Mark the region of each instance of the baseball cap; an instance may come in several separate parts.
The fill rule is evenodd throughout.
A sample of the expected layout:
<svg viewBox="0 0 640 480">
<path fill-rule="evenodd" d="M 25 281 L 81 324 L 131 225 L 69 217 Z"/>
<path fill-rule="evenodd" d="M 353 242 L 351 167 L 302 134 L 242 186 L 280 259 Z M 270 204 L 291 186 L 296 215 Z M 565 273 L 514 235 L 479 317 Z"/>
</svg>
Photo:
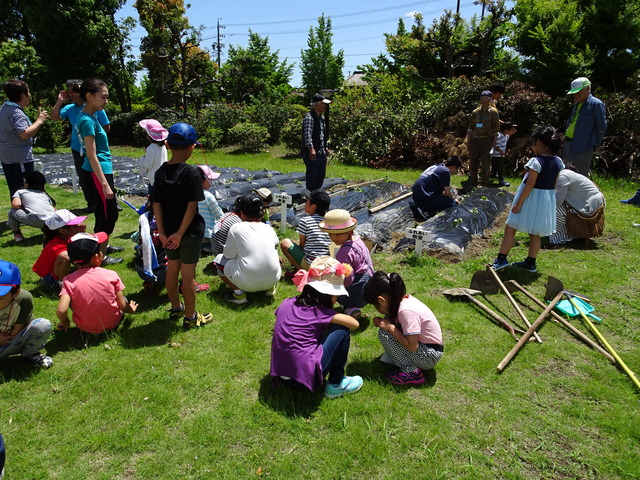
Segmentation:
<svg viewBox="0 0 640 480">
<path fill-rule="evenodd" d="M 591 84 L 588 78 L 584 77 L 579 77 L 572 81 L 570 90 L 566 93 L 568 94 L 572 94 L 577 93 L 583 89 L 583 88 L 591 85 Z"/>
<path fill-rule="evenodd" d="M 304 189 L 301 191 L 301 195 L 305 200 L 307 199 L 311 201 L 311 203 L 317 205 L 318 209 L 324 212 L 326 212 L 329 208 L 331 200 L 329 196 L 325 191 L 321 189 L 316 189 L 310 192 L 308 189 Z"/>
<path fill-rule="evenodd" d="M 480 95 L 481 97 L 486 96 L 491 97 L 492 95 L 491 91 L 487 90 L 483 90 L 485 91 L 482 91 Z"/>
<path fill-rule="evenodd" d="M 317 94 L 314 94 L 311 101 L 311 105 L 315 104 L 316 103 L 321 102 L 326 104 L 330 104 L 331 102 L 332 101 L 326 98 L 322 95 L 319 93 L 315 93 Z"/>
<path fill-rule="evenodd" d="M 78 225 L 82 223 L 88 216 L 77 216 L 73 214 L 73 213 L 66 209 L 60 209 L 55 212 L 45 221 L 45 225 L 52 230 L 56 230 L 65 226 L 69 226 Z"/>
<path fill-rule="evenodd" d="M 168 132 L 167 140 L 169 144 L 189 146 L 194 144 L 201 145 L 197 140 L 197 136 L 196 131 L 193 126 L 182 122 L 180 122 L 171 126 Z"/>
<path fill-rule="evenodd" d="M 253 192 L 249 192 L 239 197 L 236 202 L 237 208 L 238 210 L 248 217 L 253 219 L 261 217 L 262 213 L 262 200 L 258 194 Z"/>
<path fill-rule="evenodd" d="M 94 234 L 86 233 L 79 233 L 72 236 L 68 241 L 67 252 L 70 260 L 74 263 L 88 263 L 91 257 L 99 251 L 99 244 L 100 244 L 108 240 L 108 235 L 103 232 L 98 232 Z"/>
<path fill-rule="evenodd" d="M 166 139 L 168 135 L 168 131 L 155 119 L 144 119 L 139 122 L 140 127 L 155 141 L 162 141 Z"/>
<path fill-rule="evenodd" d="M 12 288 L 20 286 L 21 282 L 21 276 L 19 268 L 13 263 L 4 260 L 0 260 L 0 296 L 3 296 L 10 292 Z"/>
<path fill-rule="evenodd" d="M 263 187 L 253 191 L 261 198 L 263 202 L 271 203 L 273 200 L 273 195 L 271 191 L 267 188 Z"/>
</svg>

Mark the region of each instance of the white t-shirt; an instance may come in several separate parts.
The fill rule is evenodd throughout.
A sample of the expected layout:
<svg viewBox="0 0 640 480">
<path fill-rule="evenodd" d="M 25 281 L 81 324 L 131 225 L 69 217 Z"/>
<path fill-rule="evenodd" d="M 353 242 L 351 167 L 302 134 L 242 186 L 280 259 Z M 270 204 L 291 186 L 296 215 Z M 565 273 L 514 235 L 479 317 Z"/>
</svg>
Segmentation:
<svg viewBox="0 0 640 480">
<path fill-rule="evenodd" d="M 147 181 L 151 185 L 153 185 L 156 171 L 159 169 L 162 164 L 168 162 L 167 148 L 163 145 L 159 145 L 155 143 L 151 143 L 147 148 L 144 156 L 140 158 L 140 167 L 139 172 L 142 178 Z"/>
<path fill-rule="evenodd" d="M 225 266 L 224 273 L 227 278 L 239 288 L 247 292 L 257 292 L 271 289 L 279 280 L 281 276 L 280 262 L 276 248 L 279 242 L 278 238 L 272 227 L 261 222 L 243 222 L 234 225 L 230 228 L 223 252 L 224 257 L 229 259 Z"/>
</svg>

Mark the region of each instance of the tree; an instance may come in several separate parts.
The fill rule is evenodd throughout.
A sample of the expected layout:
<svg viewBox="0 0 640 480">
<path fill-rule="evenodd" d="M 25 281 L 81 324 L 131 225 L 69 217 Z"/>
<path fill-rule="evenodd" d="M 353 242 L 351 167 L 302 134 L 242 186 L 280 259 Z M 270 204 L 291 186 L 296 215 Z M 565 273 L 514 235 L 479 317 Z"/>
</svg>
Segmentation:
<svg viewBox="0 0 640 480">
<path fill-rule="evenodd" d="M 82 78 L 92 76 L 99 76 L 115 89 L 114 97 L 125 110 L 130 107 L 128 100 L 128 86 L 133 83 L 133 75 L 134 67 L 127 42 L 127 38 L 132 26 L 131 22 L 117 23 L 115 19 L 115 12 L 124 4 L 124 0 L 62 0 L 55 2 L 44 0 L 16 1 L 11 0 L 0 7 L 0 12 L 8 13 L 10 21 L 0 24 L 0 33 L 14 39 L 23 41 L 26 46 L 34 48 L 44 68 L 30 82 L 34 88 L 59 88 L 63 81 L 70 77 Z"/>
<path fill-rule="evenodd" d="M 640 69 L 640 0 L 519 0 L 515 6 L 517 24 L 514 36 L 514 46 L 524 58 L 525 73 L 528 80 L 549 93 L 560 94 L 566 91 L 566 84 L 571 79 L 581 75 L 588 76 L 594 83 L 611 88 L 621 88 L 629 77 Z"/>
<path fill-rule="evenodd" d="M 249 31 L 249 43 L 247 48 L 233 46 L 229 47 L 227 62 L 220 68 L 220 79 L 223 95 L 228 101 L 240 103 L 249 103 L 252 97 L 264 96 L 268 98 L 279 99 L 287 95 L 291 88 L 289 84 L 293 69 L 293 65 L 279 59 L 279 51 L 271 52 L 268 42 L 268 37 L 262 38 L 256 33 Z"/>
<path fill-rule="evenodd" d="M 194 103 L 197 112 L 201 103 L 205 86 L 215 81 L 216 66 L 211 60 L 209 53 L 200 48 L 201 32 L 190 26 L 183 0 L 137 0 L 134 6 L 138 10 L 141 24 L 147 30 L 147 36 L 141 41 L 142 63 L 148 69 L 150 83 L 153 87 L 156 103 L 163 108 L 174 106 L 182 108 L 183 113 L 187 113 L 190 103 Z"/>
<path fill-rule="evenodd" d="M 31 78 L 36 78 L 43 70 L 40 60 L 34 48 L 27 46 L 23 40 L 11 39 L 0 44 L 0 79 L 4 79 L 17 78 L 29 82 Z"/>
<path fill-rule="evenodd" d="M 336 55 L 333 51 L 331 18 L 323 15 L 318 20 L 318 25 L 315 29 L 310 27 L 307 44 L 308 48 L 301 51 L 301 61 L 302 81 L 308 102 L 316 91 L 323 89 L 337 89 L 343 84 L 344 52 L 341 48 Z"/>
</svg>

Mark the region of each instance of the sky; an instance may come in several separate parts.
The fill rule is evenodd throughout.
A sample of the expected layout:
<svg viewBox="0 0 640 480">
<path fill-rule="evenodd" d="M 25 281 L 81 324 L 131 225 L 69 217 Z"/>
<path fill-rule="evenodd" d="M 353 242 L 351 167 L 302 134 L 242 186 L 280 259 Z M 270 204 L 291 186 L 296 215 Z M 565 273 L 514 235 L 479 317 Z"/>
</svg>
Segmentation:
<svg viewBox="0 0 640 480">
<path fill-rule="evenodd" d="M 325 0 L 321 2 L 306 2 L 287 0 L 251 0 L 216 2 L 209 0 L 193 0 L 188 3 L 187 16 L 193 27 L 205 26 L 201 48 L 210 51 L 214 60 L 218 57 L 212 45 L 217 42 L 217 24 L 221 25 L 222 42 L 221 63 L 225 62 L 229 45 L 247 47 L 249 29 L 263 37 L 268 37 L 271 52 L 278 51 L 280 60 L 295 63 L 291 85 L 295 87 L 301 86 L 300 51 L 306 49 L 310 27 L 318 27 L 317 19 L 324 13 L 326 17 L 331 17 L 334 53 L 342 49 L 345 55 L 344 78 L 356 71 L 359 65 L 370 64 L 372 58 L 386 52 L 384 41 L 384 33 L 394 34 L 397 30 L 398 18 L 404 18 L 408 30 L 412 24 L 414 12 L 419 12 L 423 15 L 425 25 L 430 26 L 434 19 L 439 18 L 446 9 L 456 11 L 456 0 L 425 0 L 421 1 L 399 0 Z M 481 15 L 482 6 L 468 0 L 460 0 L 460 14 L 468 19 L 475 15 Z M 126 5 L 118 12 L 120 17 L 130 16 L 138 20 L 137 12 L 133 6 L 136 0 L 127 0 Z M 139 26 L 132 35 L 131 40 L 136 56 L 141 39 L 147 32 Z"/>
</svg>

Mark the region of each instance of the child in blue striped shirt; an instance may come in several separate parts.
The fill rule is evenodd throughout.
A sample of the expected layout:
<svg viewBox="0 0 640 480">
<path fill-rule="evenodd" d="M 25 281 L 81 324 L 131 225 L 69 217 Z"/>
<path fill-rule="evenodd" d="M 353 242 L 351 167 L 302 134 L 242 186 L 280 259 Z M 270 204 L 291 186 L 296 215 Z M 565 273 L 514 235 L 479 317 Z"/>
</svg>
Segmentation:
<svg viewBox="0 0 640 480">
<path fill-rule="evenodd" d="M 214 196 L 209 190 L 211 187 L 211 181 L 220 176 L 220 173 L 214 172 L 206 165 L 198 165 L 198 171 L 202 179 L 205 199 L 198 203 L 198 210 L 205 222 L 205 231 L 202 246 L 202 250 L 211 254 L 211 239 L 214 233 L 214 228 L 217 221 L 223 216 L 223 212 Z"/>
</svg>

